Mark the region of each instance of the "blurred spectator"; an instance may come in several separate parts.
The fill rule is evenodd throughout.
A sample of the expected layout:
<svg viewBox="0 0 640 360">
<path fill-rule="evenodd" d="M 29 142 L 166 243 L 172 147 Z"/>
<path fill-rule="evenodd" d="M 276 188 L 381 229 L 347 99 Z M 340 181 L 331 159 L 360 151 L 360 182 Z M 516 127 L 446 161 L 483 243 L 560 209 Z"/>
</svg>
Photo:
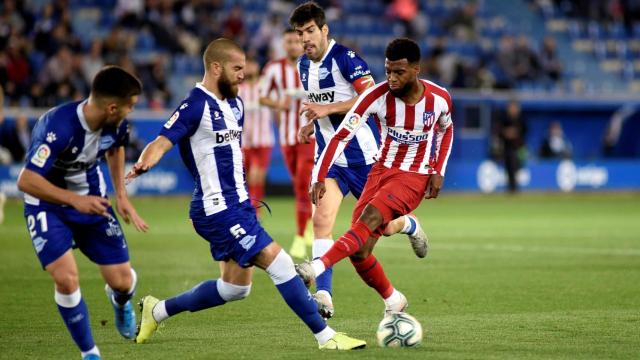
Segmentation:
<svg viewBox="0 0 640 360">
<path fill-rule="evenodd" d="M 7 99 L 8 98 L 11 103 L 17 103 L 22 96 L 28 94 L 29 85 L 28 81 L 30 76 L 30 67 L 26 55 L 26 42 L 17 37 L 12 37 L 9 44 L 6 60 L 7 82 L 5 86 Z"/>
<path fill-rule="evenodd" d="M 161 56 L 157 56 L 150 62 L 139 67 L 137 73 L 142 83 L 144 84 L 143 89 L 145 95 L 149 101 L 149 108 L 156 110 L 160 110 L 168 106 L 171 99 L 171 93 L 169 89 L 165 74 L 166 58 Z"/>
<path fill-rule="evenodd" d="M 562 70 L 562 65 L 558 57 L 557 52 L 557 47 L 555 39 L 550 36 L 548 36 L 543 39 L 542 46 L 540 53 L 540 61 L 542 70 L 545 76 L 549 79 L 555 82 L 559 80 L 561 76 Z"/>
<path fill-rule="evenodd" d="M 114 12 L 119 24 L 125 27 L 130 28 L 137 28 L 140 24 L 142 20 L 144 9 L 144 0 L 118 0 Z"/>
<path fill-rule="evenodd" d="M 31 132 L 29 125 L 28 118 L 21 113 L 12 124 L 3 120 L 5 119 L 0 119 L 0 147 L 4 148 L 11 156 L 11 162 L 16 163 L 22 162 L 28 149 L 30 142 Z"/>
<path fill-rule="evenodd" d="M 99 39 L 94 39 L 91 44 L 89 54 L 83 57 L 82 62 L 82 73 L 86 82 L 91 83 L 94 77 L 97 73 L 105 64 L 101 56 L 102 52 L 102 41 Z"/>
<path fill-rule="evenodd" d="M 271 14 L 264 18 L 259 27 L 256 34 L 251 38 L 250 47 L 255 50 L 260 59 L 278 59 L 283 57 L 286 55 L 283 48 L 279 45 L 282 43 L 282 34 L 285 29 L 281 17 L 277 14 Z"/>
<path fill-rule="evenodd" d="M 420 26 L 419 9 L 419 5 L 417 0 L 392 0 L 387 10 L 387 14 L 401 23 L 404 30 L 403 36 L 410 38 L 416 38 L 420 31 L 417 29 L 424 28 Z"/>
<path fill-rule="evenodd" d="M 522 118 L 520 105 L 517 100 L 513 99 L 508 103 L 505 111 L 497 113 L 494 119 L 493 136 L 498 140 L 494 143 L 501 147 L 496 152 L 501 155 L 503 159 L 508 182 L 508 191 L 514 193 L 518 191 L 517 177 L 517 173 L 521 166 L 522 161 L 526 155 L 525 141 L 526 129 L 526 125 Z"/>
<path fill-rule="evenodd" d="M 232 39 L 242 46 L 246 45 L 246 37 L 244 24 L 243 17 L 243 13 L 242 9 L 239 5 L 235 5 L 231 9 L 227 18 L 223 21 L 222 26 L 222 32 L 224 37 Z"/>
<path fill-rule="evenodd" d="M 517 59 L 516 59 L 514 39 L 511 35 L 506 35 L 501 38 L 498 52 L 496 56 L 497 65 L 500 72 L 498 78 L 498 86 L 502 88 L 511 88 L 515 85 L 516 71 L 516 65 Z"/>
<path fill-rule="evenodd" d="M 568 139 L 565 136 L 560 122 L 555 121 L 550 124 L 547 136 L 543 141 L 539 151 L 539 157 L 549 159 L 553 158 L 560 159 L 564 159 L 571 158 L 572 154 L 572 146 Z"/>
<path fill-rule="evenodd" d="M 463 40 L 474 40 L 477 36 L 476 22 L 478 6 L 475 1 L 468 1 L 461 8 L 453 12 L 444 22 L 444 28 L 458 39 Z"/>
<path fill-rule="evenodd" d="M 517 39 L 515 47 L 514 67 L 512 70 L 516 80 L 520 81 L 527 80 L 534 80 L 538 77 L 540 65 L 539 59 L 536 54 L 530 46 L 528 38 L 526 35 L 520 35 Z"/>
</svg>

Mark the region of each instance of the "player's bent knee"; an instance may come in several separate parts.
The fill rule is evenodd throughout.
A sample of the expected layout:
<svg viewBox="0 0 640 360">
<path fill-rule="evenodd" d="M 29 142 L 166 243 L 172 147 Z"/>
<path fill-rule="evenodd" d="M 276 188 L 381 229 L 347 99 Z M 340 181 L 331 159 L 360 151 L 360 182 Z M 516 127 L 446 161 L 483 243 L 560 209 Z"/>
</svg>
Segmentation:
<svg viewBox="0 0 640 360">
<path fill-rule="evenodd" d="M 251 289 L 251 285 L 237 285 L 226 282 L 219 278 L 216 282 L 217 289 L 220 296 L 227 302 L 241 300 L 245 298 L 250 295 Z"/>
<path fill-rule="evenodd" d="M 64 294 L 70 294 L 76 291 L 79 287 L 79 281 L 78 276 L 76 272 L 64 272 L 66 273 L 54 274 L 54 283 L 55 281 L 57 291 Z"/>
<path fill-rule="evenodd" d="M 369 204 L 364 209 L 359 219 L 367 224 L 371 229 L 375 229 L 383 223 L 383 217 L 381 212 L 375 207 Z"/>
</svg>

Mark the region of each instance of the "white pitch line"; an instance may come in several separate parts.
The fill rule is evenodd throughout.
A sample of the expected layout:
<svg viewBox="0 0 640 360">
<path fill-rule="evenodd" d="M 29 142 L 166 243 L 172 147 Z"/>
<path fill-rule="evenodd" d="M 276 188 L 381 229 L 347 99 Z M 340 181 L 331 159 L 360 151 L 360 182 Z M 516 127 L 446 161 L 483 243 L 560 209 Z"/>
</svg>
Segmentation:
<svg viewBox="0 0 640 360">
<path fill-rule="evenodd" d="M 434 250 L 461 251 L 480 251 L 503 252 L 532 252 L 543 253 L 589 255 L 604 255 L 627 256 L 640 256 L 640 249 L 632 248 L 627 249 L 621 248 L 596 248 L 574 247 L 542 246 L 503 245 L 490 243 L 484 244 L 460 243 L 454 244 L 430 244 L 430 249 Z M 402 243 L 395 241 L 380 241 L 375 247 L 392 248 L 410 248 L 409 243 Z"/>
</svg>

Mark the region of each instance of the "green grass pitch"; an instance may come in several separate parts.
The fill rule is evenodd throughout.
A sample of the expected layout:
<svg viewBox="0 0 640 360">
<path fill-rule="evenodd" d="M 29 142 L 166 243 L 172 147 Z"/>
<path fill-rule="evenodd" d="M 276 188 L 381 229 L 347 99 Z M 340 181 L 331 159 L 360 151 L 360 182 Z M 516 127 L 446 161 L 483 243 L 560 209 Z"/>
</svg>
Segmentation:
<svg viewBox="0 0 640 360">
<path fill-rule="evenodd" d="M 375 344 L 375 331 L 384 307 L 376 293 L 361 281 L 347 260 L 337 265 L 334 280 L 336 314 L 330 325 L 353 336 L 366 339 L 369 348 L 351 353 L 320 353 L 313 337 L 287 307 L 264 272 L 256 270 L 252 294 L 248 299 L 198 313 L 186 313 L 169 320 L 149 344 L 137 345 L 121 339 L 113 326 L 112 310 L 106 299 L 97 269 L 79 253 L 81 288 L 88 305 L 95 339 L 105 359 L 314 359 L 318 358 L 363 359 L 628 359 L 640 357 L 640 194 L 521 195 L 517 197 L 443 194 L 437 201 L 425 201 L 417 212 L 431 240 L 431 254 L 425 259 L 415 258 L 404 235 L 381 239 L 375 251 L 393 284 L 409 298 L 409 312 L 421 322 L 425 331 L 424 345 L 415 349 L 381 349 Z M 5 223 L 0 226 L 0 359 L 71 359 L 80 357 L 58 315 L 53 299 L 53 283 L 40 268 L 26 232 L 20 201 L 8 202 Z M 195 234 L 187 219 L 187 197 L 134 199 L 138 209 L 152 227 L 145 236 L 125 225 L 133 264 L 140 276 L 136 300 L 146 293 L 165 298 L 219 275 L 218 265 L 211 260 L 207 244 Z M 293 200 L 286 198 L 269 198 L 274 216 L 263 219 L 264 226 L 278 242 L 288 247 L 294 232 Z M 344 203 L 336 228 L 336 237 L 346 230 L 354 201 Z"/>
</svg>

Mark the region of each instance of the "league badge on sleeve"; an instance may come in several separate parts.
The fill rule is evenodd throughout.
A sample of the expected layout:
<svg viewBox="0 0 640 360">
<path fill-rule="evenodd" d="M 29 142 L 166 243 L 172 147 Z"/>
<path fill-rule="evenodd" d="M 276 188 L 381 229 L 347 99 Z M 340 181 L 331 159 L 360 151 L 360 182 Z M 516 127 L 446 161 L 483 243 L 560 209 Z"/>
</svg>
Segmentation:
<svg viewBox="0 0 640 360">
<path fill-rule="evenodd" d="M 41 168 L 44 167 L 45 164 L 48 158 L 50 157 L 51 151 L 48 145 L 44 144 L 41 144 L 38 148 L 35 153 L 32 157 L 30 161 L 31 161 L 31 163 Z"/>
<path fill-rule="evenodd" d="M 165 128 L 170 129 L 175 122 L 179 117 L 179 111 L 176 111 L 171 117 L 164 125 Z"/>
<path fill-rule="evenodd" d="M 359 114 L 353 113 L 346 122 L 344 127 L 350 131 L 354 131 L 358 126 L 361 120 L 361 116 Z"/>
</svg>

